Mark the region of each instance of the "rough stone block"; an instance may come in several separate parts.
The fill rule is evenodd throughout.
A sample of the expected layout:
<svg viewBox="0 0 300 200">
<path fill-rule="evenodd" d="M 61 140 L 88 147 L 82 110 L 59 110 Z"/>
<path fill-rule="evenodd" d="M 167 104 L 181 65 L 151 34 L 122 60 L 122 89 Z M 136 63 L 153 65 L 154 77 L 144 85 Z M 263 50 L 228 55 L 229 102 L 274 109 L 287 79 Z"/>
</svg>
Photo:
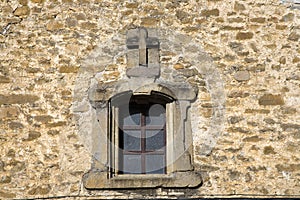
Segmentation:
<svg viewBox="0 0 300 200">
<path fill-rule="evenodd" d="M 86 21 L 88 22 L 84 22 L 80 23 L 80 27 L 84 29 L 94 29 L 98 27 L 98 24 L 96 23 L 92 23 L 94 22 Z"/>
<path fill-rule="evenodd" d="M 30 0 L 31 2 L 36 3 L 42 3 L 46 0 Z"/>
<path fill-rule="evenodd" d="M 248 81 L 250 78 L 250 73 L 247 71 L 237 71 L 239 72 L 235 73 L 234 78 L 238 81 Z"/>
<path fill-rule="evenodd" d="M 244 11 L 246 9 L 244 5 L 245 4 L 243 4 L 236 2 L 235 2 L 234 6 L 234 10 L 237 11 Z"/>
<path fill-rule="evenodd" d="M 300 164 L 290 164 L 284 163 L 286 164 L 278 164 L 275 166 L 279 172 L 284 172 L 282 171 L 289 172 L 300 171 Z"/>
<path fill-rule="evenodd" d="M 284 131 L 296 129 L 294 130 L 300 130 L 300 125 L 298 124 L 287 123 L 283 123 L 280 125 L 281 127 Z"/>
<path fill-rule="evenodd" d="M 5 108 L 0 108 L 0 119 L 7 118 L 11 119 L 12 118 L 17 118 L 19 113 L 19 109 L 16 107 L 3 107 Z"/>
<path fill-rule="evenodd" d="M 48 135 L 53 136 L 59 135 L 60 132 L 57 130 L 49 130 L 47 133 Z"/>
<path fill-rule="evenodd" d="M 263 140 L 263 139 L 257 136 L 249 136 L 251 137 L 247 137 L 242 140 L 245 142 L 258 142 L 262 140 Z"/>
<path fill-rule="evenodd" d="M 51 21 L 46 25 L 46 29 L 49 31 L 55 31 L 63 28 L 63 24 L 57 21 L 53 20 Z"/>
<path fill-rule="evenodd" d="M 31 131 L 28 133 L 28 137 L 23 141 L 32 141 L 40 137 L 41 137 L 41 133 L 36 131 Z"/>
<path fill-rule="evenodd" d="M 28 194 L 31 195 L 45 195 L 49 193 L 51 189 L 51 186 L 49 185 L 44 185 L 40 186 L 33 188 L 30 190 L 29 190 Z"/>
<path fill-rule="evenodd" d="M 212 9 L 210 10 L 204 10 L 201 12 L 201 16 L 209 17 L 210 16 L 219 16 L 219 10 L 217 9 Z"/>
<path fill-rule="evenodd" d="M 160 21 L 156 18 L 152 17 L 145 17 L 141 19 L 141 25 L 145 27 L 156 27 L 159 22 Z"/>
<path fill-rule="evenodd" d="M 32 117 L 35 118 L 33 119 L 39 122 L 46 123 L 47 123 L 53 119 L 53 117 L 49 115 L 40 115 Z"/>
<path fill-rule="evenodd" d="M 263 96 L 259 98 L 259 105 L 284 105 L 284 101 L 281 95 L 266 94 L 264 95 Z"/>
<path fill-rule="evenodd" d="M 227 98 L 244 98 L 249 96 L 250 95 L 249 92 L 237 90 L 232 90 L 234 91 L 230 91 L 227 96 L 229 97 Z"/>
<path fill-rule="evenodd" d="M 300 38 L 300 30 L 298 34 L 298 32 L 294 30 L 295 31 L 291 32 L 288 38 L 289 40 L 294 41 L 298 41 Z"/>
<path fill-rule="evenodd" d="M 236 39 L 239 40 L 245 40 L 253 38 L 254 34 L 251 32 L 239 32 L 238 34 L 237 32 Z"/>
<path fill-rule="evenodd" d="M 24 6 L 26 6 L 28 4 L 28 0 L 19 0 L 19 3 Z"/>
<path fill-rule="evenodd" d="M 177 63 L 172 67 L 177 70 L 180 69 L 184 69 L 184 65 L 180 64 L 181 63 Z"/>
<path fill-rule="evenodd" d="M 244 27 L 239 25 L 235 26 L 231 26 L 227 25 L 226 26 L 222 26 L 221 29 L 223 30 L 232 31 L 243 30 L 244 28 Z"/>
<path fill-rule="evenodd" d="M 285 15 L 281 18 L 280 22 L 281 21 L 284 22 L 288 22 L 293 21 L 293 20 L 295 16 L 293 13 L 289 13 Z"/>
<path fill-rule="evenodd" d="M 0 180 L 0 184 L 6 184 L 11 182 L 11 176 L 10 176 L 5 175 L 1 177 Z"/>
<path fill-rule="evenodd" d="M 59 72 L 62 73 L 77 73 L 79 69 L 79 67 L 77 66 L 62 66 L 59 68 Z"/>
<path fill-rule="evenodd" d="M 10 78 L 6 76 L 0 76 L 0 83 L 9 83 L 10 82 Z"/>
<path fill-rule="evenodd" d="M 10 199 L 12 199 L 16 197 L 16 194 L 5 191 L 0 191 L 0 197 Z"/>
<path fill-rule="evenodd" d="M 187 68 L 185 69 L 180 69 L 177 71 L 181 72 L 179 73 L 185 76 L 186 77 L 192 77 L 200 74 L 199 73 L 195 68 Z"/>
<path fill-rule="evenodd" d="M 67 124 L 66 121 L 56 121 L 58 122 L 47 123 L 46 126 L 47 127 L 51 128 L 65 126 Z"/>
<path fill-rule="evenodd" d="M 271 146 L 265 146 L 263 151 L 265 155 L 274 154 L 276 154 L 276 152 L 275 152 L 273 147 Z"/>
<path fill-rule="evenodd" d="M 135 9 L 133 8 L 138 8 L 139 4 L 134 2 L 127 2 L 125 5 L 126 8 Z"/>
<path fill-rule="evenodd" d="M 267 18 L 261 17 L 256 17 L 258 18 L 254 18 L 250 19 L 251 22 L 260 23 L 265 23 L 266 19 Z"/>
<path fill-rule="evenodd" d="M 30 14 L 30 8 L 27 6 L 23 6 L 18 8 L 14 11 L 14 15 L 17 16 L 25 16 Z"/>
<path fill-rule="evenodd" d="M 0 93 L 0 105 L 7 104 L 18 104 L 33 103 L 39 99 L 40 98 L 34 95 L 24 94 L 19 94 L 5 95 L 1 95 Z"/>
<path fill-rule="evenodd" d="M 252 113 L 259 114 L 269 114 L 270 112 L 270 110 L 264 109 L 247 109 L 246 108 L 245 113 L 249 113 L 247 114 L 251 113 L 252 115 Z"/>
<path fill-rule="evenodd" d="M 4 171 L 5 164 L 1 159 L 0 162 L 0 172 Z"/>
</svg>

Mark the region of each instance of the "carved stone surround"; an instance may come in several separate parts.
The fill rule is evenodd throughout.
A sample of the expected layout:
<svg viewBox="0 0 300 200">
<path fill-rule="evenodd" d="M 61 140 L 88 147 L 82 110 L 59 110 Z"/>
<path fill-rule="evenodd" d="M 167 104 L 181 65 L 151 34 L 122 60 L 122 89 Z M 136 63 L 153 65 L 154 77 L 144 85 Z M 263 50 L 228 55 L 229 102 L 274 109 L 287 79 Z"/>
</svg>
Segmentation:
<svg viewBox="0 0 300 200">
<path fill-rule="evenodd" d="M 94 87 L 89 89 L 89 99 L 91 104 L 96 111 L 97 115 L 93 129 L 94 134 L 92 147 L 93 161 L 92 167 L 90 171 L 83 176 L 84 186 L 88 189 L 134 188 L 151 188 L 162 187 L 171 188 L 196 187 L 201 185 L 202 179 L 199 172 L 194 171 L 192 147 L 192 134 L 190 114 L 190 107 L 197 95 L 194 89 L 186 82 L 172 82 L 160 78 L 160 72 L 159 53 L 160 47 L 158 38 L 155 30 L 148 31 L 143 28 L 128 30 L 126 43 L 127 47 L 127 78 L 114 82 L 104 83 L 99 84 Z M 119 94 L 126 93 L 132 95 L 151 95 L 152 92 L 157 92 L 171 97 L 175 100 L 167 111 L 174 121 L 167 122 L 172 132 L 167 133 L 170 138 L 167 157 L 168 155 L 171 162 L 167 163 L 170 167 L 166 174 L 160 175 L 120 175 L 112 176 L 109 174 L 111 163 L 110 149 L 111 143 L 109 126 L 108 112 L 111 99 Z"/>
</svg>

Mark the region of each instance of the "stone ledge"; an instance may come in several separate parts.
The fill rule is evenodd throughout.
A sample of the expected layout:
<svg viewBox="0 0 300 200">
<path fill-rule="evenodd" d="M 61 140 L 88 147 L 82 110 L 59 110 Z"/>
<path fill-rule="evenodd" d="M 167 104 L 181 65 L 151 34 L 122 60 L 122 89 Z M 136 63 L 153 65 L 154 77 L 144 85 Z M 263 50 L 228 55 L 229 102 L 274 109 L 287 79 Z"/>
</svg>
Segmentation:
<svg viewBox="0 0 300 200">
<path fill-rule="evenodd" d="M 195 171 L 175 172 L 170 174 L 162 175 L 156 174 L 158 175 L 119 175 L 113 178 L 108 179 L 107 176 L 108 176 L 107 172 L 95 171 L 90 171 L 84 175 L 83 180 L 84 187 L 87 189 L 119 189 L 154 188 L 194 188 L 199 187 L 203 184 L 202 179 L 200 172 Z"/>
</svg>

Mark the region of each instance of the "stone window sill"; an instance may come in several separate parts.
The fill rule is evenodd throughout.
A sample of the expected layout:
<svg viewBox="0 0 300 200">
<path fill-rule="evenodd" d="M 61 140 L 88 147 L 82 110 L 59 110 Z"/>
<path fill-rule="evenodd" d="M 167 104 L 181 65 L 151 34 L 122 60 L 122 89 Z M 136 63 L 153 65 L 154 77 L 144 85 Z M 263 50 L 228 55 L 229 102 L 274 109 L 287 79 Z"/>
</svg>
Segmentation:
<svg viewBox="0 0 300 200">
<path fill-rule="evenodd" d="M 84 175 L 84 184 L 85 188 L 90 189 L 128 189 L 133 188 L 131 189 L 138 188 L 156 188 L 160 187 L 165 188 L 192 188 L 199 187 L 202 183 L 202 179 L 200 173 L 195 171 L 175 172 L 170 174 L 162 175 L 156 174 L 158 175 L 119 175 L 115 177 L 107 179 L 107 172 L 91 171 Z"/>
</svg>

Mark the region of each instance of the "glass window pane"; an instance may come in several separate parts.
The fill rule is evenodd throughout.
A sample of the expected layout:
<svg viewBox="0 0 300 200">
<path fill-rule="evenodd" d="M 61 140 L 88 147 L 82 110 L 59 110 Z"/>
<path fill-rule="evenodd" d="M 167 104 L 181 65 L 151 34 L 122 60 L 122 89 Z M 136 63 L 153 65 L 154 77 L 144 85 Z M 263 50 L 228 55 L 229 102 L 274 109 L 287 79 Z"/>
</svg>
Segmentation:
<svg viewBox="0 0 300 200">
<path fill-rule="evenodd" d="M 138 174 L 142 173 L 141 166 L 141 155 L 124 155 L 123 160 L 123 173 L 126 174 Z"/>
<path fill-rule="evenodd" d="M 123 133 L 123 144 L 124 150 L 140 151 L 141 149 L 141 131 L 137 130 L 125 130 Z"/>
<path fill-rule="evenodd" d="M 146 116 L 146 126 L 157 125 L 161 125 L 163 127 L 165 124 L 165 111 L 166 113 L 164 106 L 159 104 L 153 104 L 155 105 L 151 105 Z"/>
<path fill-rule="evenodd" d="M 165 155 L 146 155 L 146 160 L 145 158 L 146 164 L 146 173 L 149 174 L 164 174 L 165 172 Z"/>
<path fill-rule="evenodd" d="M 165 131 L 163 130 L 146 130 L 146 151 L 149 150 L 157 150 L 161 149 L 165 147 Z"/>
<path fill-rule="evenodd" d="M 119 112 L 120 120 L 120 124 L 121 126 L 126 125 L 140 125 L 141 113 L 141 112 L 139 107 L 134 105 L 130 106 L 131 105 L 125 105 L 121 107 L 120 108 Z"/>
<path fill-rule="evenodd" d="M 140 123 L 140 113 L 136 113 L 132 114 L 128 116 L 124 116 L 123 120 L 123 124 L 126 125 L 139 125 Z"/>
</svg>

